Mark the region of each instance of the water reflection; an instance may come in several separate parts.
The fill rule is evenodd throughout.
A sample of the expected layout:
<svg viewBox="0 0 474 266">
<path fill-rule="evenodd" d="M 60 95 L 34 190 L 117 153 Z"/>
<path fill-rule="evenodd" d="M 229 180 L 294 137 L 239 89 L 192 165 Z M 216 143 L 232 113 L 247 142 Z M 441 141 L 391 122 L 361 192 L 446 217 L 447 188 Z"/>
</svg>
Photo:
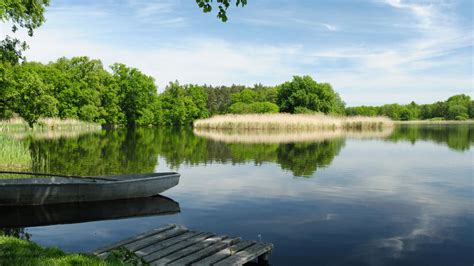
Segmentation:
<svg viewBox="0 0 474 266">
<path fill-rule="evenodd" d="M 474 144 L 474 124 L 462 124 L 458 125 L 403 125 L 397 126 L 392 134 L 386 140 L 395 142 L 402 141 L 408 141 L 414 144 L 418 141 L 431 141 L 441 145 L 445 145 L 454 150 L 461 151 L 466 151 L 470 149 L 470 146 Z"/>
<path fill-rule="evenodd" d="M 318 168 L 329 166 L 343 148 L 347 138 L 382 138 L 389 142 L 409 141 L 413 144 L 419 141 L 429 141 L 446 146 L 457 151 L 468 151 L 474 142 L 474 125 L 418 125 L 409 125 L 383 131 L 366 132 L 326 133 L 282 133 L 269 134 L 245 132 L 241 134 L 230 134 L 219 132 L 194 132 L 190 130 L 153 129 L 117 130 L 103 131 L 78 136 L 54 138 L 36 138 L 32 136 L 22 139 L 21 143 L 4 141 L 3 154 L 0 159 L 0 165 L 5 166 L 19 164 L 26 170 L 77 175 L 102 175 L 122 173 L 154 172 L 159 157 L 163 157 L 168 167 L 178 170 L 181 165 L 215 164 L 237 164 L 253 162 L 256 166 L 266 162 L 278 164 L 283 170 L 291 171 L 294 176 L 313 176 Z M 11 157 L 13 148 L 18 156 Z M 7 146 L 13 146 L 9 150 Z"/>
<path fill-rule="evenodd" d="M 111 220 L 125 218 L 164 215 L 175 214 L 180 212 L 180 208 L 178 203 L 169 198 L 161 196 L 133 199 L 111 201 L 91 202 L 60 204 L 37 206 L 25 206 L 19 207 L 15 206 L 5 207 L 0 207 L 0 228 L 11 228 L 41 226 L 60 224 L 78 223 L 96 221 Z"/>
<path fill-rule="evenodd" d="M 180 185 L 164 193 L 180 202 L 183 211 L 176 215 L 157 216 L 29 228 L 33 240 L 45 246 L 58 246 L 67 251 L 92 251 L 96 248 L 158 227 L 167 223 L 182 224 L 197 230 L 240 236 L 246 239 L 258 240 L 258 235 L 276 247 L 270 261 L 276 265 L 466 265 L 473 262 L 474 228 L 472 165 L 473 125 L 437 126 L 398 126 L 387 136 L 367 139 L 341 138 L 322 139 L 310 141 L 258 143 L 252 142 L 229 142 L 198 136 L 189 130 L 138 129 L 134 131 L 114 130 L 62 139 L 51 140 L 30 138 L 22 140 L 28 154 L 32 159 L 35 169 L 74 174 L 105 174 L 123 172 L 167 171 L 178 168 L 182 176 Z M 313 178 L 290 178 L 294 175 Z"/>
</svg>

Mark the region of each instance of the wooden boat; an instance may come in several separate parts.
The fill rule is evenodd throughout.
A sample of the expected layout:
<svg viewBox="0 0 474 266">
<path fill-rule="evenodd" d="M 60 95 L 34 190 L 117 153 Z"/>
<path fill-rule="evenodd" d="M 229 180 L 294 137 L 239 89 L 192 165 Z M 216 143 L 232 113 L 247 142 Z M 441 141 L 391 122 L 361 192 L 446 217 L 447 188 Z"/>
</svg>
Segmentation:
<svg viewBox="0 0 474 266">
<path fill-rule="evenodd" d="M 174 172 L 160 173 L 130 174 L 103 176 L 74 176 L 17 172 L 10 172 L 0 171 L 0 206 L 15 206 L 86 202 L 138 198 L 154 196 L 168 189 L 177 185 L 179 181 L 180 174 Z"/>
<path fill-rule="evenodd" d="M 169 198 L 157 195 L 152 197 L 120 200 L 91 202 L 71 203 L 54 204 L 35 206 L 6 206 L 0 207 L 0 228 L 17 228 L 63 224 L 78 223 L 96 221 L 121 219 L 125 218 L 151 216 L 166 215 L 174 214 L 180 212 L 179 203 Z"/>
</svg>

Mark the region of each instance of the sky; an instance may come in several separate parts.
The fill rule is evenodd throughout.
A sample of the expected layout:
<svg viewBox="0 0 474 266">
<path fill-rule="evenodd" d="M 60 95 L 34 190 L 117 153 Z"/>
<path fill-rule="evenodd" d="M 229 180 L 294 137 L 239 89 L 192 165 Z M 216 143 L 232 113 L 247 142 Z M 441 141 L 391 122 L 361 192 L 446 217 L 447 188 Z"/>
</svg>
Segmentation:
<svg viewBox="0 0 474 266">
<path fill-rule="evenodd" d="M 47 63 L 61 57 L 84 56 L 101 60 L 105 66 L 118 62 L 140 69 L 143 73 L 153 76 L 161 92 L 171 80 L 182 83 L 224 85 L 238 84 L 251 85 L 258 83 L 276 85 L 291 79 L 295 75 L 311 75 L 317 82 L 329 82 L 349 106 L 408 102 L 427 103 L 445 99 L 454 94 L 463 93 L 474 96 L 474 76 L 473 69 L 474 51 L 473 0 L 450 1 L 438 0 L 399 1 L 393 0 L 250 0 L 244 8 L 231 7 L 228 12 L 229 19 L 225 24 L 216 18 L 216 12 L 204 14 L 192 0 L 52 0 L 45 14 L 47 20 L 30 39 L 24 32 L 16 33 L 29 44 L 30 48 L 26 53 L 27 60 Z M 11 34 L 9 25 L 2 24 L 2 35 Z"/>
</svg>

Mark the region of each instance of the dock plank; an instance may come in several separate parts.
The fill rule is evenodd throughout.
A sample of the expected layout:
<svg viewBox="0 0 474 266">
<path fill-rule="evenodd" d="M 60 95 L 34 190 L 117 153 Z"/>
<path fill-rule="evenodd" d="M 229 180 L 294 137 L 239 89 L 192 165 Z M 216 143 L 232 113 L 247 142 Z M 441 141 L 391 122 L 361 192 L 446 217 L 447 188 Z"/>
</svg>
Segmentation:
<svg viewBox="0 0 474 266">
<path fill-rule="evenodd" d="M 184 257 L 192 254 L 209 246 L 225 239 L 229 237 L 225 236 L 215 236 L 217 237 L 212 237 L 205 239 L 185 248 L 178 250 L 178 251 L 171 254 L 158 260 L 152 262 L 151 265 L 155 266 L 160 265 L 166 265 L 176 260 L 180 259 Z"/>
<path fill-rule="evenodd" d="M 242 240 L 244 241 L 240 241 L 234 245 L 233 245 L 218 252 L 206 258 L 196 262 L 191 265 L 201 266 L 210 265 L 211 265 L 229 257 L 233 254 L 237 252 L 255 244 L 255 242 L 254 241 Z M 231 255 L 231 251 L 232 249 L 232 253 Z"/>
<path fill-rule="evenodd" d="M 215 264 L 216 266 L 237 265 L 242 265 L 245 263 L 255 259 L 264 254 L 267 253 L 272 250 L 273 246 L 272 244 L 264 243 L 258 243 L 241 251 Z"/>
<path fill-rule="evenodd" d="M 194 231 L 188 231 L 186 233 L 172 237 L 162 241 L 154 243 L 142 249 L 135 251 L 135 255 L 136 254 L 141 257 L 144 257 L 160 250 L 168 247 L 180 242 L 188 239 L 195 236 L 202 234 L 202 233 Z"/>
<path fill-rule="evenodd" d="M 95 255 L 99 255 L 113 249 L 130 243 L 153 235 L 158 234 L 171 229 L 175 228 L 177 226 L 174 224 L 170 224 L 172 225 L 167 225 L 163 227 L 146 232 L 120 241 L 104 247 L 102 247 L 98 249 L 94 252 Z"/>
<path fill-rule="evenodd" d="M 230 239 L 226 239 L 217 242 L 199 251 L 184 257 L 169 264 L 168 265 L 172 266 L 187 265 L 191 265 L 191 264 L 200 260 L 204 258 L 212 255 L 240 241 L 242 239 L 238 238 L 232 238 Z"/>
<path fill-rule="evenodd" d="M 177 226 L 176 227 L 166 231 L 162 233 L 153 235 L 125 245 L 123 246 L 130 251 L 134 252 L 138 250 L 153 244 L 167 239 L 175 236 L 178 235 L 186 233 L 189 230 L 183 227 Z"/>
<path fill-rule="evenodd" d="M 254 241 L 242 240 L 238 237 L 229 237 L 206 232 L 201 232 L 190 230 L 183 226 L 171 224 L 118 242 L 97 250 L 93 253 L 102 259 L 107 258 L 112 249 L 123 248 L 134 253 L 145 262 L 151 265 L 170 265 L 174 266 L 183 265 L 241 265 L 257 258 L 265 262 L 273 247 L 271 243 L 257 243 Z"/>
<path fill-rule="evenodd" d="M 180 242 L 175 245 L 169 247 L 153 253 L 147 256 L 143 257 L 143 258 L 147 263 L 155 261 L 173 253 L 192 245 L 198 242 L 213 236 L 215 236 L 211 233 L 204 233 L 197 235 L 186 240 Z"/>
</svg>

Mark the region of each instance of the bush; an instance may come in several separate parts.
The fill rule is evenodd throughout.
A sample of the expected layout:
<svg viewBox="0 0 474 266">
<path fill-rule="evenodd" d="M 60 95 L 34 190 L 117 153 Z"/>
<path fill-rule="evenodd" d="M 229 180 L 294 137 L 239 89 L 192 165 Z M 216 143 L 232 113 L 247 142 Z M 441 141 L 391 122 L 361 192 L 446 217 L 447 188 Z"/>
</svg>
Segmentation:
<svg viewBox="0 0 474 266">
<path fill-rule="evenodd" d="M 261 113 L 278 113 L 279 109 L 277 105 L 273 103 L 267 102 L 256 102 L 248 104 L 242 102 L 238 102 L 233 104 L 229 107 L 229 112 L 235 114 L 240 114 Z"/>
</svg>

